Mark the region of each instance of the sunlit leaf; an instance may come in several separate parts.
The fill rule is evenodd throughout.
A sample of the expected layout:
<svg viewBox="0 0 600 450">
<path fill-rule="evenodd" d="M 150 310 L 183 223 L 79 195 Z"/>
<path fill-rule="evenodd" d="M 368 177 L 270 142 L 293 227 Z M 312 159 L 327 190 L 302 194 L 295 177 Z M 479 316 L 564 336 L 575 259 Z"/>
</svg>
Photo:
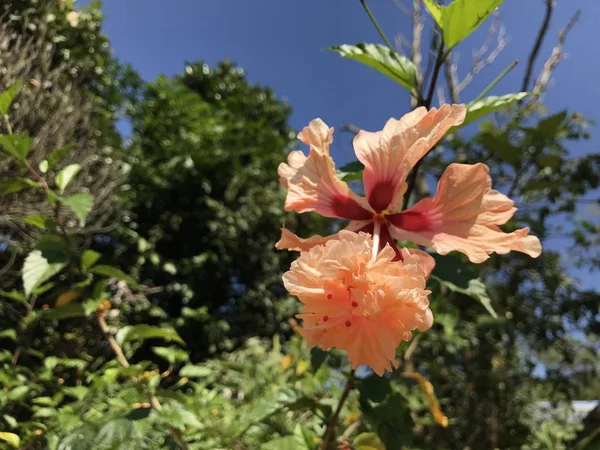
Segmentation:
<svg viewBox="0 0 600 450">
<path fill-rule="evenodd" d="M 25 222 L 38 228 L 43 229 L 52 230 L 56 228 L 56 222 L 48 216 L 42 215 L 30 215 L 24 218 L 24 222 Z"/>
<path fill-rule="evenodd" d="M 502 109 L 528 96 L 530 94 L 526 92 L 519 92 L 521 93 L 508 94 L 501 96 L 489 96 L 479 100 L 471 102 L 466 105 L 467 112 L 465 120 L 461 126 L 463 127 L 486 116 Z"/>
<path fill-rule="evenodd" d="M 4 149 L 7 152 L 22 162 L 25 162 L 28 154 L 31 148 L 32 143 L 32 139 L 28 135 L 22 134 L 14 134 L 12 135 L 0 135 L 0 144 Z"/>
<path fill-rule="evenodd" d="M 87 218 L 92 208 L 94 199 L 92 195 L 84 193 L 78 193 L 80 194 L 75 194 L 68 197 L 63 200 L 64 204 L 71 208 L 76 215 L 79 219 L 81 227 L 84 226 Z"/>
<path fill-rule="evenodd" d="M 121 345 L 126 342 L 131 341 L 139 341 L 149 339 L 159 339 L 171 340 L 184 345 L 184 342 L 177 333 L 177 332 L 171 329 L 143 324 L 139 325 L 131 326 L 125 326 L 118 331 L 115 337 L 116 341 Z"/>
<path fill-rule="evenodd" d="M 13 433 L 7 432 L 0 432 L 0 439 L 15 448 L 19 448 L 21 442 L 19 436 Z"/>
<path fill-rule="evenodd" d="M 499 5 L 503 3 L 503 0 L 456 0 L 445 6 L 439 4 L 434 0 L 424 0 L 425 5 L 431 15 L 442 31 L 442 33 L 445 45 L 450 49 L 462 41 L 478 28 Z"/>
<path fill-rule="evenodd" d="M 386 450 L 386 447 L 376 433 L 361 433 L 355 438 L 352 444 L 356 450 Z"/>
<path fill-rule="evenodd" d="M 199 365 L 194 365 L 190 364 L 182 367 L 178 374 L 183 377 L 196 378 L 203 378 L 208 376 L 212 374 L 212 370 L 207 367 Z"/>
<path fill-rule="evenodd" d="M 101 255 L 100 253 L 93 250 L 88 249 L 83 252 L 81 256 L 82 269 L 84 272 L 88 271 L 91 267 L 95 265 L 98 260 L 100 259 Z"/>
<path fill-rule="evenodd" d="M 417 70 L 413 63 L 407 58 L 391 51 L 387 46 L 376 44 L 361 43 L 356 45 L 343 45 L 330 47 L 329 50 L 335 51 L 343 57 L 357 61 L 370 67 L 387 76 L 401 85 L 409 91 L 414 91 L 418 87 L 417 78 Z"/>
<path fill-rule="evenodd" d="M 63 168 L 56 176 L 56 184 L 58 188 L 61 195 L 63 194 L 66 188 L 71 181 L 77 174 L 81 170 L 81 166 L 78 164 L 72 164 Z"/>
<path fill-rule="evenodd" d="M 12 85 L 7 89 L 0 94 L 0 116 L 4 116 L 8 111 L 13 101 L 15 96 L 18 94 L 22 87 L 23 81 L 20 79 Z"/>
<path fill-rule="evenodd" d="M 460 287 L 449 281 L 443 280 L 432 274 L 430 278 L 437 280 L 438 282 L 452 291 L 466 295 L 480 302 L 492 317 L 497 318 L 497 314 L 492 306 L 492 301 L 487 292 L 485 284 L 480 279 L 472 279 L 468 281 L 468 285 L 466 288 Z"/>
<path fill-rule="evenodd" d="M 23 266 L 22 277 L 25 292 L 27 296 L 37 287 L 42 283 L 58 273 L 66 266 L 70 258 L 70 253 L 65 242 L 61 237 L 53 235 L 47 235 L 42 238 L 35 248 L 26 258 Z"/>
<path fill-rule="evenodd" d="M 98 275 L 117 278 L 126 282 L 129 286 L 134 287 L 139 284 L 132 278 L 119 269 L 115 267 L 106 265 L 98 265 L 90 268 L 88 272 Z"/>
</svg>

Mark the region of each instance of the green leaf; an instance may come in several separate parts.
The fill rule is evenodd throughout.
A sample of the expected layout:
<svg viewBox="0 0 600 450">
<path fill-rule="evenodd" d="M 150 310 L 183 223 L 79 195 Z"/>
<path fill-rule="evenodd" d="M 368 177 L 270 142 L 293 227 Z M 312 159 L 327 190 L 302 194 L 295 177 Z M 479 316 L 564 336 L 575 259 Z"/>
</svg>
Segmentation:
<svg viewBox="0 0 600 450">
<path fill-rule="evenodd" d="M 183 366 L 178 374 L 182 377 L 197 378 L 203 378 L 209 376 L 214 372 L 212 370 L 206 367 L 198 365 L 190 365 Z"/>
<path fill-rule="evenodd" d="M 501 0 L 455 0 L 446 6 L 442 6 L 436 3 L 435 0 L 424 0 L 425 5 L 431 15 L 442 31 L 444 42 L 447 48 L 451 49 L 467 37 L 480 26 L 497 7 L 504 2 Z"/>
<path fill-rule="evenodd" d="M 18 192 L 23 190 L 29 187 L 40 187 L 40 184 L 32 180 L 24 178 L 17 178 L 13 179 L 5 180 L 0 181 L 0 195 L 6 195 Z"/>
<path fill-rule="evenodd" d="M 558 113 L 547 117 L 543 119 L 539 122 L 535 128 L 543 137 L 550 139 L 555 138 L 561 129 L 564 123 L 567 116 L 567 111 L 562 111 Z"/>
<path fill-rule="evenodd" d="M 495 134 L 486 132 L 481 134 L 478 138 L 479 143 L 484 147 L 496 155 L 503 161 L 514 167 L 519 167 L 523 155 L 521 149 L 512 145 L 509 141 L 507 134 Z"/>
<path fill-rule="evenodd" d="M 518 93 L 508 94 L 501 96 L 489 96 L 479 100 L 471 102 L 466 105 L 467 112 L 465 120 L 461 126 L 463 127 L 486 116 L 512 104 L 526 97 L 531 94 L 525 92 L 520 92 Z"/>
<path fill-rule="evenodd" d="M 157 356 L 161 357 L 167 361 L 172 365 L 174 365 L 177 363 L 187 361 L 189 358 L 188 354 L 186 351 L 174 346 L 168 347 L 153 347 L 152 350 Z"/>
<path fill-rule="evenodd" d="M 62 160 L 75 146 L 73 144 L 57 149 L 48 155 L 47 162 L 48 169 L 52 168 Z"/>
<path fill-rule="evenodd" d="M 93 266 L 94 266 L 99 259 L 100 259 L 101 255 L 100 253 L 93 250 L 88 249 L 83 252 L 81 256 L 82 270 L 86 272 Z"/>
<path fill-rule="evenodd" d="M 56 183 L 58 187 L 61 196 L 70 182 L 77 174 L 81 170 L 81 166 L 78 164 L 72 164 L 63 168 L 56 176 Z"/>
<path fill-rule="evenodd" d="M 39 164 L 39 169 L 41 173 L 46 174 L 49 168 L 49 165 L 47 160 L 42 160 Z"/>
<path fill-rule="evenodd" d="M 476 278 L 476 274 L 471 265 L 466 263 L 459 255 L 445 255 L 433 254 L 432 256 L 435 260 L 436 264 L 432 273 L 432 275 L 444 281 L 450 282 L 457 286 L 465 289 L 468 287 L 470 280 Z"/>
<path fill-rule="evenodd" d="M 9 339 L 13 341 L 17 341 L 17 335 L 15 330 L 13 329 L 6 329 L 2 331 L 0 331 L 0 339 Z"/>
<path fill-rule="evenodd" d="M 115 267 L 107 265 L 98 265 L 89 269 L 89 272 L 98 275 L 117 278 L 121 280 L 126 282 L 129 286 L 134 287 L 138 286 L 138 283 L 132 278 L 119 269 Z"/>
<path fill-rule="evenodd" d="M 20 79 L 7 89 L 0 94 L 0 115 L 3 116 L 7 113 L 13 101 L 15 96 L 18 94 L 22 87 L 23 81 Z"/>
<path fill-rule="evenodd" d="M 469 279 L 467 288 L 464 288 L 457 286 L 451 282 L 443 280 L 431 274 L 431 278 L 436 280 L 441 284 L 445 286 L 452 291 L 466 295 L 480 302 L 492 317 L 497 318 L 497 314 L 493 308 L 491 299 L 488 294 L 484 283 L 478 279 Z"/>
<path fill-rule="evenodd" d="M 360 433 L 354 440 L 352 446 L 357 450 L 386 450 L 385 446 L 379 437 L 374 433 Z"/>
<path fill-rule="evenodd" d="M 32 143 L 32 139 L 28 135 L 22 134 L 19 135 L 15 134 L 13 135 L 0 135 L 0 145 L 10 154 L 22 162 L 26 162 L 26 158 L 31 148 Z"/>
<path fill-rule="evenodd" d="M 12 416 L 6 414 L 2 414 L 4 415 L 2 416 L 6 422 L 7 422 L 11 429 L 12 428 L 16 428 L 18 424 L 17 420 Z"/>
<path fill-rule="evenodd" d="M 23 304 L 27 304 L 27 297 L 22 293 L 16 290 L 13 290 L 8 292 L 0 289 L 0 297 L 3 297 Z"/>
<path fill-rule="evenodd" d="M 264 398 L 258 402 L 258 404 L 247 411 L 242 415 L 240 420 L 233 424 L 232 433 L 238 437 L 245 433 L 251 426 L 258 423 L 287 408 L 292 410 L 301 409 L 318 408 L 319 405 L 311 398 L 303 395 L 299 392 L 289 387 L 284 387 L 278 391 L 275 395 Z"/>
<path fill-rule="evenodd" d="M 364 169 L 364 165 L 358 161 L 354 161 L 343 166 L 336 171 L 337 176 L 344 181 L 348 182 L 349 181 L 362 180 L 362 173 Z"/>
<path fill-rule="evenodd" d="M 316 373 L 325 361 L 328 355 L 327 352 L 317 347 L 313 347 L 311 350 L 311 361 L 312 373 Z"/>
<path fill-rule="evenodd" d="M 70 253 L 64 241 L 61 237 L 54 235 L 48 235 L 43 237 L 32 252 L 26 257 L 23 268 L 22 277 L 26 297 L 30 295 L 34 289 L 61 271 L 68 264 L 70 257 Z"/>
<path fill-rule="evenodd" d="M 9 391 L 6 395 L 6 396 L 9 400 L 16 401 L 21 400 L 26 396 L 30 389 L 29 386 L 21 385 L 23 386 L 18 386 Z"/>
<path fill-rule="evenodd" d="M 356 45 L 343 45 L 331 47 L 327 49 L 338 53 L 340 56 L 357 61 L 370 67 L 387 76 L 411 92 L 417 89 L 417 70 L 413 63 L 407 58 L 391 51 L 388 47 L 380 44 L 360 43 Z"/>
<path fill-rule="evenodd" d="M 84 193 L 78 193 L 70 196 L 63 200 L 64 204 L 71 208 L 76 215 L 80 221 L 80 225 L 83 227 L 90 212 L 92 208 L 94 199 L 92 195 Z"/>
<path fill-rule="evenodd" d="M 259 448 L 262 450 L 312 450 L 317 448 L 315 441 L 316 436 L 313 432 L 299 424 L 297 424 L 294 429 L 294 434 L 288 436 L 280 437 L 265 443 Z"/>
<path fill-rule="evenodd" d="M 0 432 L 0 440 L 6 442 L 10 445 L 15 448 L 18 448 L 20 445 L 20 440 L 19 436 L 13 433 L 7 432 Z"/>
<path fill-rule="evenodd" d="M 51 230 L 56 229 L 56 222 L 48 216 L 42 215 L 30 215 L 24 218 L 24 222 L 25 222 L 38 228 L 43 229 Z"/>
<path fill-rule="evenodd" d="M 184 342 L 177 333 L 177 332 L 171 329 L 142 324 L 143 325 L 128 326 L 121 328 L 117 333 L 115 337 L 116 341 L 121 345 L 125 342 L 129 341 L 161 338 L 163 339 L 175 341 L 185 346 Z"/>
<path fill-rule="evenodd" d="M 370 397 L 370 393 L 365 390 L 364 386 L 359 385 L 360 395 L 360 405 L 362 413 L 381 440 L 387 449 L 397 449 L 412 444 L 414 423 L 412 419 L 408 401 L 404 396 L 396 392 L 391 392 L 384 397 L 381 401 L 376 401 Z"/>
<path fill-rule="evenodd" d="M 59 320 L 72 318 L 79 317 L 85 317 L 86 315 L 84 306 L 80 303 L 74 303 L 58 308 L 54 308 L 46 310 L 42 313 L 42 318 L 48 320 Z"/>
</svg>

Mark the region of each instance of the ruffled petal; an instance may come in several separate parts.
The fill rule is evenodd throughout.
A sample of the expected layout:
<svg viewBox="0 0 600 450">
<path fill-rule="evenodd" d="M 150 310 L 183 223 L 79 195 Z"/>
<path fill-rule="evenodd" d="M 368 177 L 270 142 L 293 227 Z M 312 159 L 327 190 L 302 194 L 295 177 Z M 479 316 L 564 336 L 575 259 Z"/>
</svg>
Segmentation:
<svg viewBox="0 0 600 450">
<path fill-rule="evenodd" d="M 307 251 L 317 245 L 322 245 L 333 239 L 339 239 L 339 234 L 337 233 L 327 236 L 314 235 L 308 238 L 301 238 L 286 228 L 284 226 L 281 230 L 282 232 L 280 240 L 275 245 L 275 247 L 280 250 L 303 251 Z M 370 221 L 352 221 L 343 229 L 349 231 L 357 231 L 362 229 L 370 223 Z"/>
<path fill-rule="evenodd" d="M 409 209 L 387 217 L 393 225 L 395 238 L 435 248 L 437 252 L 443 255 L 455 250 L 466 254 L 471 262 L 478 263 L 485 261 L 491 253 L 505 254 L 512 250 L 523 252 L 535 258 L 541 254 L 541 245 L 538 237 L 528 236 L 529 229 L 525 228 L 509 233 L 504 232 L 497 226 L 505 223 L 513 216 L 516 209 L 512 201 L 502 193 L 491 189 L 491 180 L 489 176 L 489 168 L 483 163 L 473 165 L 461 164 L 452 164 L 446 169 L 439 182 L 435 197 L 422 200 Z"/>
<path fill-rule="evenodd" d="M 423 107 L 418 108 L 407 114 L 399 120 L 393 119 L 389 120 L 382 131 L 373 133 L 364 131 L 359 132 L 353 142 L 357 157 L 365 166 L 363 179 L 368 202 L 375 211 L 396 211 L 401 204 L 403 196 L 406 190 L 406 177 L 415 164 L 438 142 L 452 126 L 461 124 L 464 120 L 466 112 L 464 105 L 444 105 L 439 109 L 433 108 L 428 111 Z"/>
<path fill-rule="evenodd" d="M 331 240 L 300 255 L 283 277 L 285 287 L 292 295 L 296 295 L 303 304 L 301 313 L 297 317 L 303 320 L 303 326 L 297 331 L 307 339 L 309 346 L 318 345 L 325 349 L 333 347 L 346 350 L 352 366 L 367 365 L 380 375 L 396 366 L 396 349 L 401 341 L 410 339 L 412 330 L 426 330 L 431 324 L 432 318 L 427 297 L 431 291 L 425 290 L 425 280 L 418 256 L 405 252 L 405 262 L 393 262 L 395 252 L 388 245 L 372 260 L 373 241 L 371 235 L 361 232 L 357 233 L 341 230 L 338 240 Z"/>
<path fill-rule="evenodd" d="M 355 194 L 346 183 L 338 179 L 335 173 L 335 165 L 329 153 L 329 146 L 332 142 L 333 128 L 329 128 L 321 119 L 315 119 L 299 134 L 299 138 L 310 146 L 309 156 L 305 157 L 301 152 L 292 152 L 288 157 L 288 163 L 281 163 L 278 169 L 281 183 L 288 188 L 288 192 L 285 203 L 285 209 L 289 211 L 293 210 L 299 213 L 314 211 L 326 217 L 341 218 L 351 220 L 366 220 L 372 218 L 372 213 L 366 200 Z"/>
</svg>

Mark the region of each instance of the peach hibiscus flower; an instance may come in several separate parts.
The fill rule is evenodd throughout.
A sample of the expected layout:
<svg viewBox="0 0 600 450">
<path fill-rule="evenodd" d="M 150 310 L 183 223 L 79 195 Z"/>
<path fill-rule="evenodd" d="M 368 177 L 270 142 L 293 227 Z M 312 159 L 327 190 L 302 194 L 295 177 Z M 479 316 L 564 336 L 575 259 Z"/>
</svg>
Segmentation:
<svg viewBox="0 0 600 450">
<path fill-rule="evenodd" d="M 374 237 L 364 232 L 357 233 L 341 230 L 336 239 L 314 247 L 309 251 L 303 252 L 283 277 L 285 287 L 292 295 L 296 295 L 304 305 L 298 317 L 303 320 L 303 327 L 298 329 L 310 346 L 320 345 L 324 349 L 332 348 L 345 349 L 354 369 L 361 365 L 369 365 L 379 376 L 397 366 L 395 359 L 397 347 L 402 340 L 410 340 L 412 330 L 424 331 L 431 327 L 433 320 L 427 297 L 430 292 L 425 289 L 425 274 L 418 255 L 411 254 L 405 249 L 401 250 L 402 261 L 396 260 L 396 251 L 388 244 L 378 253 L 378 233 Z"/>
<path fill-rule="evenodd" d="M 415 164 L 438 142 L 451 127 L 461 124 L 465 117 L 465 107 L 461 105 L 443 105 L 440 109 L 419 107 L 399 119 L 390 119 L 381 132 L 359 132 L 353 142 L 357 158 L 364 164 L 363 181 L 366 197 L 362 197 L 353 192 L 346 183 L 336 177 L 335 166 L 329 152 L 329 147 L 333 140 L 333 128 L 329 128 L 321 119 L 314 119 L 297 137 L 310 148 L 308 157 L 301 151 L 290 152 L 287 164 L 281 163 L 278 170 L 281 183 L 288 189 L 285 210 L 301 213 L 313 211 L 327 217 L 351 220 L 345 230 L 372 233 L 377 223 L 381 225 L 380 250 L 388 244 L 395 253 L 394 260 L 402 260 L 406 253 L 397 248 L 395 240 L 408 240 L 420 245 L 431 247 L 443 255 L 455 250 L 463 253 L 474 263 L 484 262 L 493 253 L 504 254 L 514 249 L 537 258 L 542 251 L 538 237 L 528 236 L 529 228 L 523 228 L 507 234 L 498 228 L 511 218 L 516 210 L 512 201 L 505 195 L 491 188 L 489 169 L 485 164 L 450 164 L 441 177 L 434 197 L 424 199 L 404 211 L 399 211 L 407 188 L 406 177 Z M 339 234 L 323 237 L 318 235 L 304 240 L 285 228 L 276 248 L 303 251 L 337 238 Z M 434 266 L 433 258 L 419 249 L 408 252 L 419 257 L 427 275 Z"/>
</svg>

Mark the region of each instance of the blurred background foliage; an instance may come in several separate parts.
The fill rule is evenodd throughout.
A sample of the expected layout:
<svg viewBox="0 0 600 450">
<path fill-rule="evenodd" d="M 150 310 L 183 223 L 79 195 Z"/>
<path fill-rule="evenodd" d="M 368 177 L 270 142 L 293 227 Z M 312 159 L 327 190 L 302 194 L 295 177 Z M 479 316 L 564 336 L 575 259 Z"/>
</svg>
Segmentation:
<svg viewBox="0 0 600 450">
<path fill-rule="evenodd" d="M 43 189 L 15 188 L 14 180 L 29 176 L 25 167 L 5 153 L 0 154 L 0 423 L 0 448 L 49 449 L 317 449 L 335 410 L 347 369 L 342 353 L 309 350 L 293 330 L 298 301 L 286 295 L 280 278 L 296 255 L 273 249 L 283 223 L 302 236 L 331 232 L 319 216 L 285 214 L 276 168 L 298 144 L 288 122 L 291 109 L 267 87 L 248 83 L 244 70 L 228 60 L 211 67 L 201 61 L 184 63 L 180 74 L 147 82 L 112 56 L 109 39 L 103 34 L 101 4 L 75 8 L 70 0 L 7 0 L 0 6 L 0 92 L 24 82 L 0 126 L 1 135 L 30 135 L 33 139 L 27 160 L 37 174 L 50 181 L 70 166 L 80 166 L 62 196 L 88 194 L 93 200 L 82 226 L 78 209 L 55 201 Z M 547 250 L 536 260 L 517 254 L 495 256 L 476 268 L 455 254 L 439 258 L 430 285 L 435 327 L 399 348 L 400 370 L 382 379 L 361 370 L 337 421 L 335 448 L 372 449 L 597 449 L 600 423 L 597 408 L 583 421 L 573 421 L 571 400 L 599 400 L 598 320 L 599 290 L 583 290 L 565 269 L 565 253 Z M 584 270 L 599 270 L 599 225 L 582 216 L 579 205 L 595 203 L 600 182 L 600 152 L 573 158 L 568 145 L 589 138 L 589 121 L 574 111 L 546 114 L 542 101 L 550 74 L 543 72 L 524 82 L 537 96 L 515 101 L 468 133 L 457 130 L 427 158 L 413 200 L 428 194 L 430 181 L 437 179 L 448 162 L 487 163 L 496 188 L 514 197 L 520 210 L 507 228 L 527 226 L 543 240 L 558 233 L 565 237 L 565 248 Z M 30 296 L 22 294 L 21 270 L 32 248 L 44 252 L 49 236 L 66 237 L 69 262 L 50 282 L 38 283 Z M 449 426 L 441 426 L 426 391 L 408 375 L 416 370 L 431 382 Z M 450 70 L 445 72 L 452 101 L 461 101 Z M 131 136 L 124 140 L 117 127 L 123 119 L 131 124 Z M 414 77 L 416 91 L 425 92 L 422 74 Z M 550 402 L 552 413 L 541 413 L 541 401 Z M 124 352 L 115 358 L 114 343 Z"/>
</svg>

